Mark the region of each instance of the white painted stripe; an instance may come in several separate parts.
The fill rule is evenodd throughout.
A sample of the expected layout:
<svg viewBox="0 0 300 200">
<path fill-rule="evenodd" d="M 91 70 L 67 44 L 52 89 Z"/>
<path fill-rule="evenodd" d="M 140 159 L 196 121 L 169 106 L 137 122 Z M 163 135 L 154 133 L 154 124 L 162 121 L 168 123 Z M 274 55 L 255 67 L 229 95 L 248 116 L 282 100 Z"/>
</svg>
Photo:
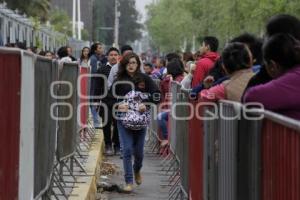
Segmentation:
<svg viewBox="0 0 300 200">
<path fill-rule="evenodd" d="M 21 60 L 22 64 L 21 69 L 21 102 L 20 135 L 20 152 L 19 185 L 19 200 L 34 200 L 34 57 L 26 53 L 22 52 L 21 55 Z"/>
</svg>

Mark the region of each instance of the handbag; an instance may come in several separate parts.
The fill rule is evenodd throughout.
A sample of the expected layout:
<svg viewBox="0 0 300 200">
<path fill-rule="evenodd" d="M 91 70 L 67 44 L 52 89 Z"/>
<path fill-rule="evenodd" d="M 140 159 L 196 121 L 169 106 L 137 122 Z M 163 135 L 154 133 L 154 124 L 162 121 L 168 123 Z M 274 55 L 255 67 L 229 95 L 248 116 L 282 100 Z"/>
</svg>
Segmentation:
<svg viewBox="0 0 300 200">
<path fill-rule="evenodd" d="M 126 94 L 125 97 L 124 103 L 128 103 L 128 111 L 122 115 L 121 120 L 122 125 L 126 128 L 132 130 L 140 130 L 147 127 L 149 125 L 150 121 L 150 109 L 147 108 L 145 112 L 140 112 L 139 110 L 139 106 L 144 100 L 148 99 L 148 95 L 141 93 L 143 92 L 135 91 L 133 90 Z"/>
</svg>

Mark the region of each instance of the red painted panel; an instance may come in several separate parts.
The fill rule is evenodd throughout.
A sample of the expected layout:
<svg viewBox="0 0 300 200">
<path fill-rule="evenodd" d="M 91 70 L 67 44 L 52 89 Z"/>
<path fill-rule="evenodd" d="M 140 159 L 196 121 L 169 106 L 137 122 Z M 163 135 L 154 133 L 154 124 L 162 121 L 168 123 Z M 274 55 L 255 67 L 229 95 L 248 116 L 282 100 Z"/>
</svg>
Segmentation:
<svg viewBox="0 0 300 200">
<path fill-rule="evenodd" d="M 262 181 L 262 200 L 300 200 L 300 133 L 276 123 L 265 119 L 262 135 Z"/>
<path fill-rule="evenodd" d="M 190 141 L 189 148 L 189 184 L 190 190 L 189 192 L 190 200 L 202 200 L 203 198 L 203 143 L 203 121 L 202 121 L 198 119 L 197 118 L 195 114 L 193 119 L 189 121 L 189 143 Z M 201 107 L 195 112 L 197 112 L 202 116 L 203 111 Z M 196 102 L 194 102 L 194 109 L 196 106 Z"/>
<path fill-rule="evenodd" d="M 0 128 L 1 132 L 0 147 L 0 200 L 14 199 L 18 199 L 19 159 L 19 150 L 20 128 L 20 98 L 21 76 L 21 62 L 20 55 L 16 55 L 3 53 L 0 52 Z"/>
<path fill-rule="evenodd" d="M 87 105 L 83 106 L 82 106 L 80 112 L 80 121 L 83 126 L 86 126 L 87 124 L 88 116 L 89 106 Z M 80 83 L 81 95 L 88 97 L 89 94 L 88 89 L 88 83 L 89 77 L 85 76 L 84 78 L 80 79 L 81 80 Z M 90 74 L 88 68 L 82 67 L 80 69 L 80 75 L 82 76 Z M 80 103 L 83 105 L 89 103 L 89 102 L 88 98 L 80 98 Z"/>
</svg>

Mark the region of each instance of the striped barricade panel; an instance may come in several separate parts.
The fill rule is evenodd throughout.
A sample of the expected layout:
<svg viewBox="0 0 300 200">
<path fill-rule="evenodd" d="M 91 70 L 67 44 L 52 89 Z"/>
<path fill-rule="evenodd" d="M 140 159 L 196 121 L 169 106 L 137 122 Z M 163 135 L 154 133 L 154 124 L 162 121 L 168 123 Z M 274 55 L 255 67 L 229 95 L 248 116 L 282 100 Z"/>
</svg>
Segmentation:
<svg viewBox="0 0 300 200">
<path fill-rule="evenodd" d="M 262 170 L 261 183 L 262 187 L 261 198 L 263 200 L 281 200 L 283 199 L 296 200 L 300 199 L 300 122 L 269 112 L 265 112 L 265 120 L 263 126 L 261 138 L 261 166 Z"/>
<path fill-rule="evenodd" d="M 203 168 L 204 156 L 203 158 L 204 148 L 203 126 L 203 122 L 199 117 L 199 116 L 203 116 L 203 107 L 201 106 L 196 106 L 200 104 L 199 103 L 198 101 L 191 101 L 191 103 L 195 109 L 195 113 L 192 118 L 189 122 L 189 157 L 188 155 L 189 161 L 189 199 L 194 200 L 202 200 L 203 198 L 203 184 L 204 172 Z"/>
<path fill-rule="evenodd" d="M 55 97 L 56 91 L 54 85 L 57 78 L 57 66 L 51 60 L 41 57 L 37 57 L 35 65 L 35 146 L 35 165 L 34 169 L 35 177 L 35 187 L 34 192 L 35 198 L 37 198 L 47 191 L 50 185 L 51 177 L 53 170 L 55 154 L 56 138 L 56 122 L 55 118 L 56 114 L 54 106 L 56 101 Z"/>
<path fill-rule="evenodd" d="M 58 115 L 61 119 L 58 122 L 58 133 L 57 152 L 58 160 L 63 160 L 75 154 L 76 149 L 77 137 L 79 137 L 78 131 L 77 120 L 77 109 L 78 105 L 77 90 L 78 72 L 79 74 L 78 64 L 70 63 L 65 63 L 60 73 L 59 80 L 63 81 L 59 86 L 58 95 L 61 99 L 58 100 Z"/>
<path fill-rule="evenodd" d="M 10 49 L 0 48 L 0 67 L 1 77 L 0 92 L 1 96 L 0 105 L 0 117 L 1 137 L 0 144 L 1 148 L 0 163 L 0 199 L 33 199 L 34 177 L 34 103 L 34 60 L 33 55 L 16 49 Z"/>
</svg>

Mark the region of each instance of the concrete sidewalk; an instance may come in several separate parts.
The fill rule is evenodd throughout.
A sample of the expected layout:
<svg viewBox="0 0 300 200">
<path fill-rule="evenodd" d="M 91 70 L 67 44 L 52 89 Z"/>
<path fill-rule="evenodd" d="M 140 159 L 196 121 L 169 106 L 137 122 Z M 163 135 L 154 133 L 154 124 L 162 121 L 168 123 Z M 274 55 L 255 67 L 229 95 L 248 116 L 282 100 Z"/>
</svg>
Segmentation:
<svg viewBox="0 0 300 200">
<path fill-rule="evenodd" d="M 142 186 L 135 186 L 134 192 L 131 194 L 126 194 L 114 192 L 105 192 L 101 194 L 101 200 L 105 199 L 112 200 L 161 200 L 168 199 L 168 194 L 169 188 L 161 186 L 163 180 L 167 178 L 160 175 L 160 162 L 159 158 L 152 154 L 147 154 L 146 152 L 144 162 L 144 166 L 142 170 L 143 182 Z M 112 157 L 108 157 L 107 162 L 113 163 L 119 167 L 119 172 L 113 175 L 109 176 L 109 180 L 107 182 L 120 185 L 124 184 L 123 170 L 123 166 L 122 161 L 119 157 L 116 156 Z"/>
<path fill-rule="evenodd" d="M 103 137 L 102 130 L 96 130 L 95 129 L 96 133 L 92 141 L 91 147 L 88 152 L 86 160 L 82 163 L 85 169 L 87 174 L 85 174 L 82 172 L 76 172 L 81 174 L 77 177 L 76 178 L 77 183 L 74 186 L 73 190 L 70 197 L 67 199 L 72 200 L 94 200 L 96 199 L 97 189 L 97 180 L 100 175 L 100 169 L 103 157 Z"/>
</svg>

